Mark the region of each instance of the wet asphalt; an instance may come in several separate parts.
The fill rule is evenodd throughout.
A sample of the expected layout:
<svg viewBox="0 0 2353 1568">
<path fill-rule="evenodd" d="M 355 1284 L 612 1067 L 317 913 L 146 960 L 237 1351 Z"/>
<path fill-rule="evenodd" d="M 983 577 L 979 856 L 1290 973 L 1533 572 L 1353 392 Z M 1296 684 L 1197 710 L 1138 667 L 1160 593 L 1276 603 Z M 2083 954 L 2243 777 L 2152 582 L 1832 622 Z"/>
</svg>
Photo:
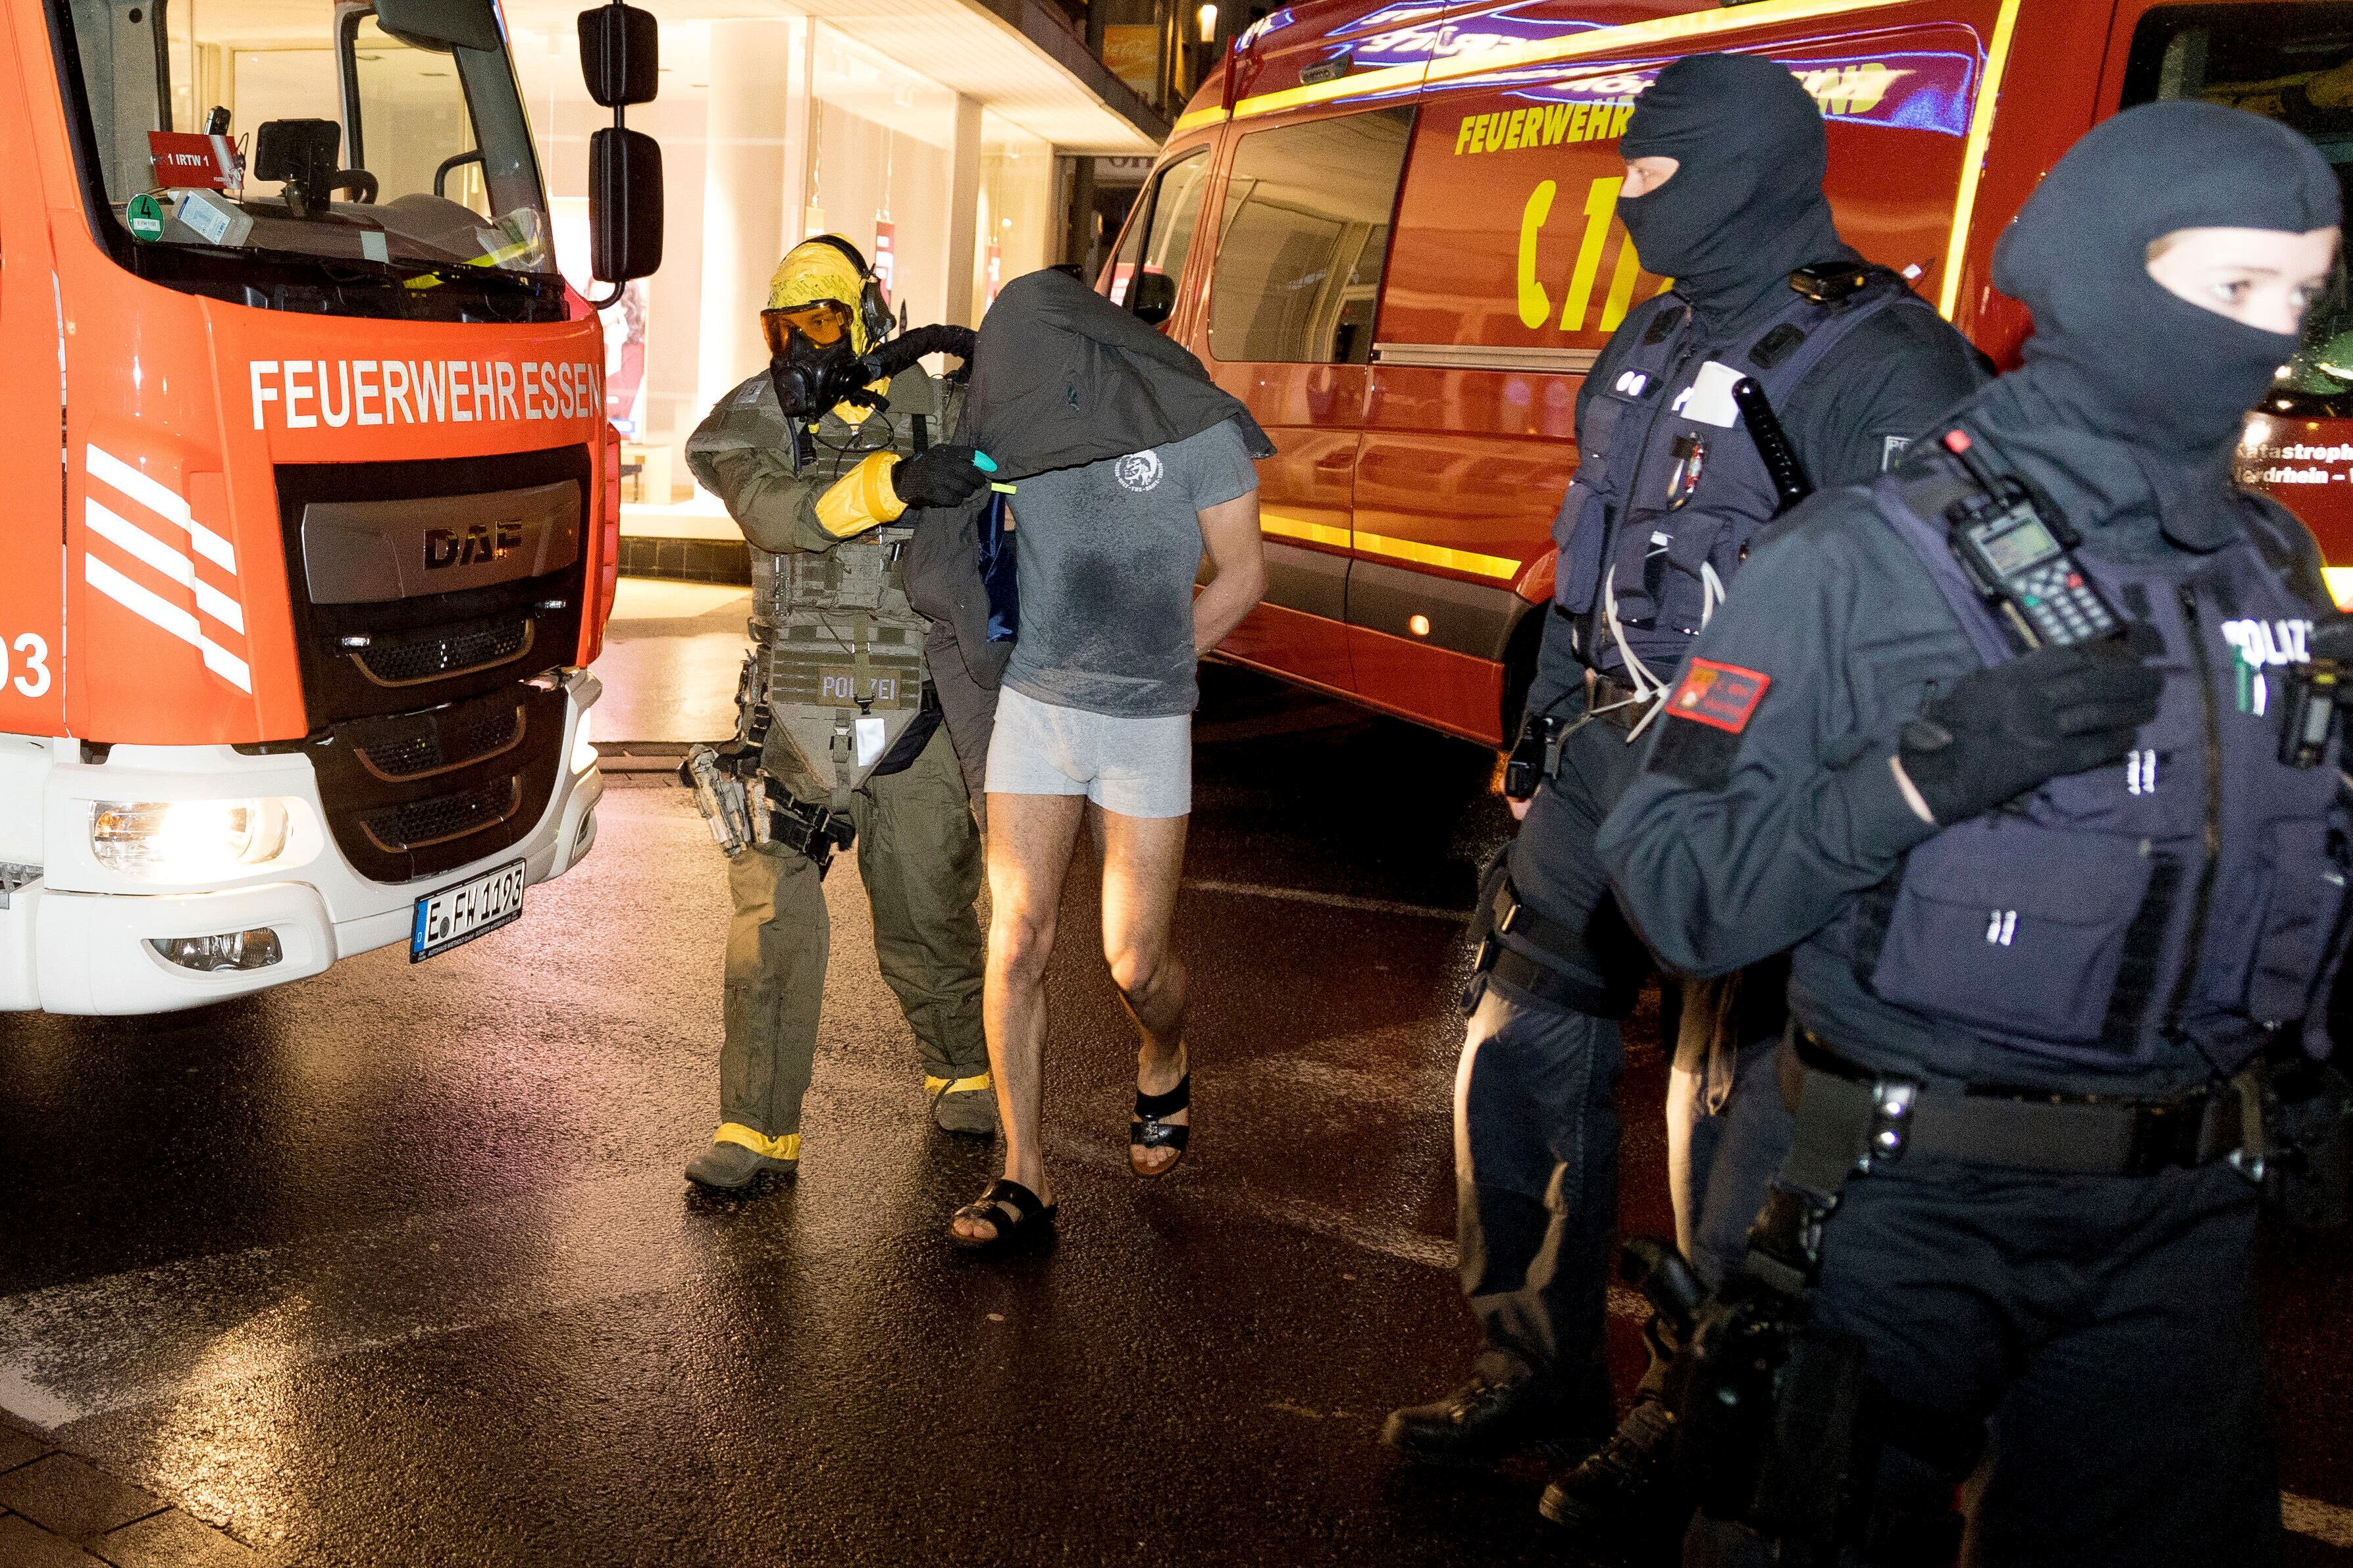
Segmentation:
<svg viewBox="0 0 2353 1568">
<path fill-rule="evenodd" d="M 391 949 L 241 1003 L 152 1020 L 0 1019 L 0 1410 L 288 1564 L 1516 1563 L 1581 1562 L 1533 1511 L 1538 1472 L 1419 1475 L 1377 1446 L 1381 1414 L 1452 1384 L 1472 1344 L 1452 1279 L 1450 1106 L 1474 867 L 1508 830 L 1484 752 L 1231 670 L 1209 670 L 1200 721 L 1196 815 L 1176 940 L 1195 971 L 1196 1142 L 1176 1176 L 1147 1184 L 1127 1174 L 1124 1149 L 1134 1041 L 1099 956 L 1095 869 L 1080 857 L 1052 975 L 1047 1135 L 1064 1210 L 1060 1246 L 1041 1256 L 975 1260 L 942 1240 L 948 1212 L 994 1173 L 990 1150 L 929 1126 L 910 1037 L 876 973 L 861 888 L 846 867 L 828 883 L 836 947 L 798 1184 L 735 1206 L 690 1198 L 678 1170 L 714 1124 L 723 870 L 683 791 L 647 786 L 607 793 L 597 848 L 570 877 L 531 890 L 521 922 L 420 966 Z M 2353 1563 L 2348 1246 L 2273 1237 L 2264 1269 L 2286 1488 L 2320 1505 L 2292 1562 Z M 1654 1013 L 1630 1026 L 1623 1224 L 1666 1229 Z M 1621 1379 L 1640 1370 L 1636 1312 L 1624 1300 L 1610 1324 Z"/>
</svg>

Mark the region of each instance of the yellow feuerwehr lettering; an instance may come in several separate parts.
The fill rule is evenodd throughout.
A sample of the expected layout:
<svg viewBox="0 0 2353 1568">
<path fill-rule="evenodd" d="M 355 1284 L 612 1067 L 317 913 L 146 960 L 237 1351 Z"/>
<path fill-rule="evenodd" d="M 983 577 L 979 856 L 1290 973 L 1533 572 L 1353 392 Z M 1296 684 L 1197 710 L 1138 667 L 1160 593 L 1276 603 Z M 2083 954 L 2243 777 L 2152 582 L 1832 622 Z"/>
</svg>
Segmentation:
<svg viewBox="0 0 2353 1568">
<path fill-rule="evenodd" d="M 1551 311 L 1549 297 L 1536 276 L 1538 236 L 1548 216 L 1557 188 L 1554 181 L 1545 180 L 1536 186 L 1525 205 L 1520 232 L 1517 262 L 1517 304 L 1519 316 L 1525 326 L 1533 329 L 1543 327 Z"/>
<path fill-rule="evenodd" d="M 1458 134 L 1454 151 L 1457 156 L 1463 155 L 1476 124 L 1477 117 L 1466 115 L 1462 119 L 1458 130 Z"/>
<path fill-rule="evenodd" d="M 1587 222 L 1558 324 L 1563 331 L 1582 331 L 1604 247 L 1615 211 L 1615 205 L 1623 180 L 1622 175 L 1598 178 L 1590 184 L 1584 208 Z"/>
<path fill-rule="evenodd" d="M 1621 238 L 1610 285 L 1598 328 L 1604 333 L 1612 331 L 1622 322 L 1629 309 L 1634 286 L 1641 268 L 1638 254 L 1630 233 Z"/>
</svg>

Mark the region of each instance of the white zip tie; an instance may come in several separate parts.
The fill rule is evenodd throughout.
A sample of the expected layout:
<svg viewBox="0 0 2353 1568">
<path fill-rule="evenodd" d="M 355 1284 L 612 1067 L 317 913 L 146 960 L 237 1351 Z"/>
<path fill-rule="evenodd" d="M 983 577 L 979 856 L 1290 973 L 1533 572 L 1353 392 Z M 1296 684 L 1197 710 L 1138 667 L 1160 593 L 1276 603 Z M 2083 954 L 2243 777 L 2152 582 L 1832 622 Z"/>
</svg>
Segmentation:
<svg viewBox="0 0 2353 1568">
<path fill-rule="evenodd" d="M 1702 562 L 1700 573 L 1704 592 L 1702 630 L 1705 630 L 1714 612 L 1725 600 L 1725 591 L 1721 579 L 1709 562 Z"/>
<path fill-rule="evenodd" d="M 1626 742 L 1630 745 L 1663 707 L 1669 689 L 1653 676 L 1627 642 L 1616 611 L 1613 564 L 1603 583 L 1605 621 L 1625 663 L 1634 694 L 1628 703 L 1611 704 L 1612 708 L 1636 703 L 1649 704 L 1649 710 L 1630 731 Z"/>
</svg>

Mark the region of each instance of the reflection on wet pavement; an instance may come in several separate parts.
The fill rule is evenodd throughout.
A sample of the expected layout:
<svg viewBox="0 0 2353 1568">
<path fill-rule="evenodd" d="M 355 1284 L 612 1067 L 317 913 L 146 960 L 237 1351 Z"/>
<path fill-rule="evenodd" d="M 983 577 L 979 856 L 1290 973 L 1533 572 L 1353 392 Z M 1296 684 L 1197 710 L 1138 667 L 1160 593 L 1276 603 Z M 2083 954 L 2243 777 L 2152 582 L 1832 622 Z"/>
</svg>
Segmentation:
<svg viewBox="0 0 2353 1568">
<path fill-rule="evenodd" d="M 750 591 L 741 586 L 624 577 L 619 580 L 616 606 L 596 670 L 606 693 L 595 710 L 595 732 L 599 742 L 706 741 L 732 733 L 735 725 L 734 695 L 742 656 L 749 645 L 744 627 L 751 610 Z"/>
<path fill-rule="evenodd" d="M 1450 1103 L 1475 866 L 1507 829 L 1485 752 L 1227 670 L 1206 671 L 1195 818 L 1176 940 L 1196 973 L 1194 1152 L 1166 1181 L 1133 1180 L 1124 1159 L 1134 1040 L 1101 960 L 1097 870 L 1082 850 L 1051 974 L 1046 1138 L 1065 1215 L 1059 1247 L 1037 1257 L 976 1260 L 944 1245 L 945 1215 L 992 1174 L 992 1152 L 929 1126 L 912 1039 L 876 969 L 864 891 L 854 872 L 824 884 L 835 946 L 798 1184 L 740 1206 L 690 1201 L 678 1171 L 715 1121 L 724 865 L 683 790 L 643 787 L 606 796 L 598 847 L 572 875 L 530 890 L 522 921 L 419 966 L 390 949 L 246 1001 L 156 1019 L 0 1018 L 0 1405 L 120 1477 L 290 1563 L 352 1568 L 754 1564 L 1550 1564 L 1579 1561 L 1533 1510 L 1540 1473 L 1424 1475 L 1399 1467 L 1375 1442 L 1383 1413 L 1456 1382 L 1472 1347 L 1452 1271 Z M 2266 1266 L 2286 1485 L 2304 1498 L 2353 1500 L 2340 1419 L 2349 1395 L 2345 1248 L 2273 1239 Z M 1630 1022 L 1623 1225 L 1666 1229 L 1654 1012 Z M 719 592 L 641 594 L 616 650 L 735 634 Z M 1621 1296 L 1608 1331 L 1621 1383 L 1641 1370 L 1637 1309 Z M 683 710 L 674 649 L 635 692 L 645 710 Z M 2345 1562 L 2306 1532 L 2292 1563 Z"/>
</svg>

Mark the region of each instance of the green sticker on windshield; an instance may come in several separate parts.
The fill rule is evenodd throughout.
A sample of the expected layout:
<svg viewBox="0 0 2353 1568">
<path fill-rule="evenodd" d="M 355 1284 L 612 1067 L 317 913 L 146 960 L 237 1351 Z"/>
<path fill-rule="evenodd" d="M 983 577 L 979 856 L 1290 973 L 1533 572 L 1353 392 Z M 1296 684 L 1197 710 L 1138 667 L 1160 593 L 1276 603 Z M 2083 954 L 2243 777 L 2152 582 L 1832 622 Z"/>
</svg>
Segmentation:
<svg viewBox="0 0 2353 1568">
<path fill-rule="evenodd" d="M 125 222 L 134 238 L 142 241 L 153 241 L 162 238 L 164 224 L 164 215 L 156 197 L 149 194 L 140 194 L 131 198 L 126 209 Z"/>
</svg>

